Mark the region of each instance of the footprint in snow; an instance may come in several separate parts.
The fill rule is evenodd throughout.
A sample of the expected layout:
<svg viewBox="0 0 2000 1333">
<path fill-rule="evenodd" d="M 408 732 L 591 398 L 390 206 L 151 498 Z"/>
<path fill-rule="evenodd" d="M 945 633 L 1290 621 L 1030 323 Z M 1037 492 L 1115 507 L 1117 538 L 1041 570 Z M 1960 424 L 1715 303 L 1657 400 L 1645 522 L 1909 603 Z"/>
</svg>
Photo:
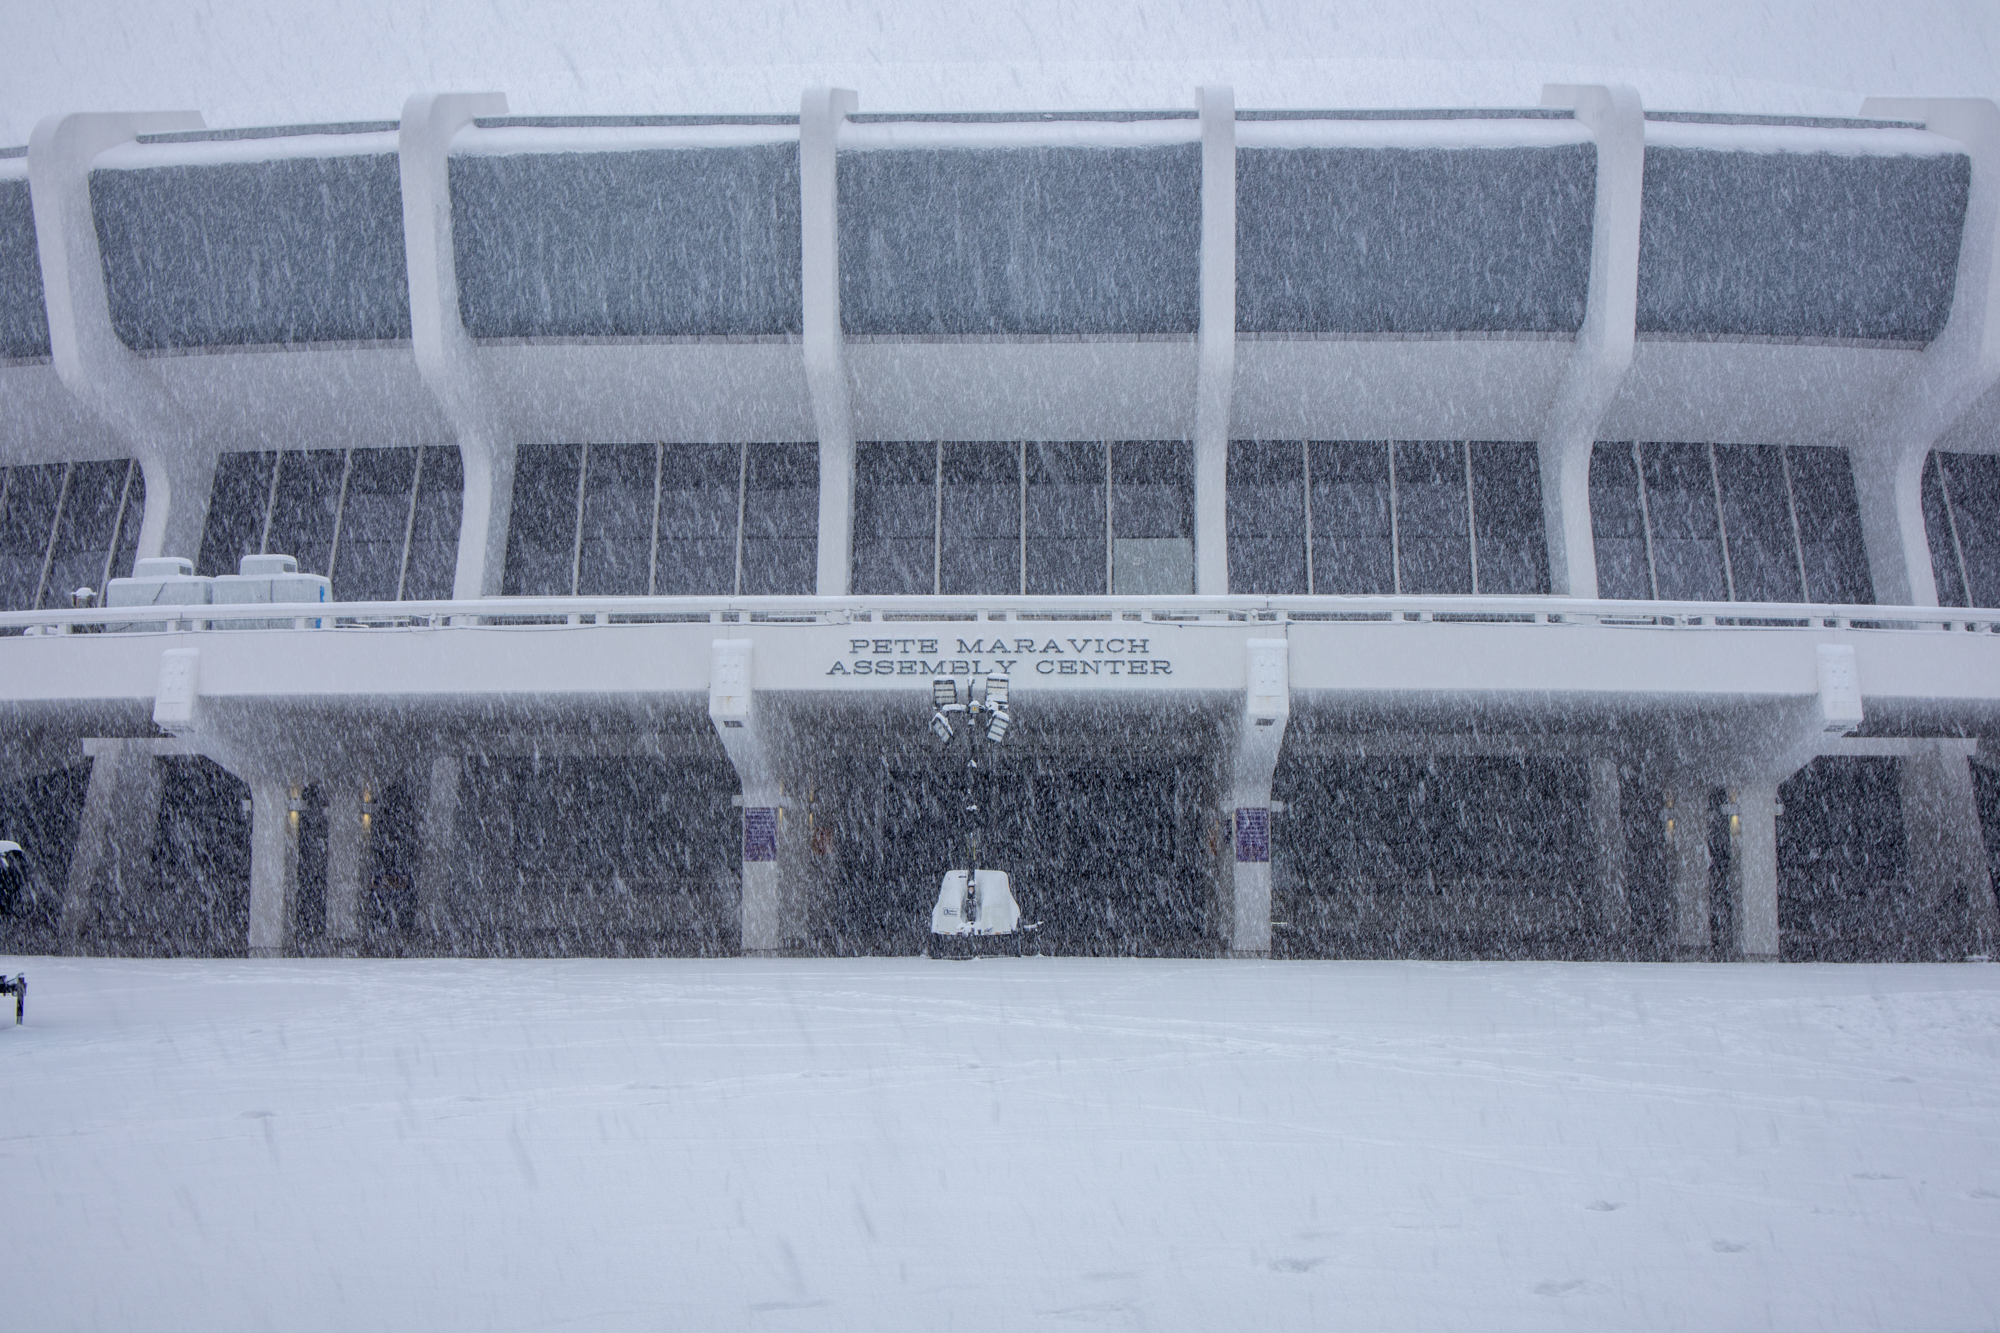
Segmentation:
<svg viewBox="0 0 2000 1333">
<path fill-rule="evenodd" d="M 1584 1280 L 1578 1279 L 1559 1281 L 1551 1279 L 1537 1284 L 1534 1289 L 1535 1294 L 1547 1297 L 1559 1297 L 1581 1293 L 1588 1285 Z"/>
<path fill-rule="evenodd" d="M 1599 1199 L 1586 1205 L 1587 1210 L 1602 1212 L 1612 1212 L 1621 1208 L 1623 1204 Z"/>
<path fill-rule="evenodd" d="M 1310 1271 L 1326 1261 L 1324 1256 L 1305 1258 L 1284 1258 L 1273 1261 L 1268 1265 L 1274 1272 L 1304 1273 Z"/>
<path fill-rule="evenodd" d="M 1751 1248 L 1749 1243 L 1729 1240 L 1716 1240 L 1711 1242 L 1711 1249 L 1717 1253 L 1725 1253 L 1729 1254 L 1746 1252 Z"/>
</svg>

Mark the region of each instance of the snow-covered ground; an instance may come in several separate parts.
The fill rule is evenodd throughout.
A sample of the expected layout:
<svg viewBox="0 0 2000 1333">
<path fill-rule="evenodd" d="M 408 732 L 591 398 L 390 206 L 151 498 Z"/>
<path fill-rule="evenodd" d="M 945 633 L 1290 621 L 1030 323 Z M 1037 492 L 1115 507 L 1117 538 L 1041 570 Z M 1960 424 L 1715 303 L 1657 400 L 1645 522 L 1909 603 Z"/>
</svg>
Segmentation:
<svg viewBox="0 0 2000 1333">
<path fill-rule="evenodd" d="M 1319 964 L 1054 960 L 981 961 L 147 962 L 30 959 L 29 1026 L 0 1033 L 0 1322 L 19 1329 L 1251 1329 L 1971 1329 L 2000 1322 L 2000 967 Z"/>
</svg>

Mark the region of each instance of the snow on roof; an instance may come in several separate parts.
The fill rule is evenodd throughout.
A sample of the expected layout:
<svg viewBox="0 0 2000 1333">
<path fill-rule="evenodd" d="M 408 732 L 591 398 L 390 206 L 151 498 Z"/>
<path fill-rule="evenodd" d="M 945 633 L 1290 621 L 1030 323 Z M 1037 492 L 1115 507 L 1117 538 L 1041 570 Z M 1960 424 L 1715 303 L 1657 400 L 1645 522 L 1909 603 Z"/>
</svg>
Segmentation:
<svg viewBox="0 0 2000 1333">
<path fill-rule="evenodd" d="M 486 0 L 350 0 L 328 5 L 274 6 L 267 0 L 69 0 L 69 4 L 12 6 L 0 59 L 0 143 L 23 143 L 41 116 L 76 109 L 197 107 L 216 126 L 395 117 L 413 91 L 501 89 L 516 114 L 563 116 L 624 112 L 796 114 L 802 87 L 826 83 L 858 89 L 863 110 L 969 111 L 1192 106 L 1197 84 L 1231 84 L 1242 106 L 1531 106 L 1545 83 L 1630 82 L 1649 104 L 1695 111 L 1851 117 L 1867 95 L 2000 96 L 2000 7 L 1945 0 L 1763 0 L 1747 7 L 1729 0 L 1534 0 L 1498 7 L 1462 0 L 1395 6 L 1292 0 L 1252 7 L 1130 0 L 997 0 L 974 7 L 868 0 L 820 6 L 765 0 L 716 5 L 689 0 L 602 0 L 591 6 L 494 6 Z"/>
</svg>

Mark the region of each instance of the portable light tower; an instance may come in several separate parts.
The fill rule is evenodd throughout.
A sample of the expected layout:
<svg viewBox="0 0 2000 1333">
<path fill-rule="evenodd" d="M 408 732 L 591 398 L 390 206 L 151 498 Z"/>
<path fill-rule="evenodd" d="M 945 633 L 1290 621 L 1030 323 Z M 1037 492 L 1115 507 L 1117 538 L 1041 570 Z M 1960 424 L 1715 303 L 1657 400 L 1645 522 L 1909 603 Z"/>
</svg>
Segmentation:
<svg viewBox="0 0 2000 1333">
<path fill-rule="evenodd" d="M 933 680 L 931 729 L 948 751 L 960 731 L 953 719 L 963 716 L 967 751 L 965 806 L 967 866 L 946 871 L 932 915 L 933 950 L 963 956 L 980 951 L 977 942 L 1006 936 L 1008 944 L 1018 944 L 1020 936 L 1036 929 L 1039 923 L 1023 923 L 1007 872 L 979 867 L 986 813 L 979 788 L 981 750 L 1002 743 L 1011 727 L 1007 678 L 1000 676 L 973 677 L 961 702 L 957 680 L 946 678 Z"/>
</svg>

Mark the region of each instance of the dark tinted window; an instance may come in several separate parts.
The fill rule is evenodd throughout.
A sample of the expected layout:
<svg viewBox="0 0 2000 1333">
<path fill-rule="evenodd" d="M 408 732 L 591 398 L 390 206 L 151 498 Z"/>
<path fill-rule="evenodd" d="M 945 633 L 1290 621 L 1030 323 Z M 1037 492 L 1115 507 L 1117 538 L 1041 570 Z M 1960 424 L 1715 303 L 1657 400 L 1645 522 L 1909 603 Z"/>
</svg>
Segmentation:
<svg viewBox="0 0 2000 1333">
<path fill-rule="evenodd" d="M 815 591 L 817 566 L 819 454 L 817 444 L 750 444 L 743 511 L 741 595 L 810 595 Z"/>
<path fill-rule="evenodd" d="M 1108 456 L 1105 445 L 1094 443 L 1032 443 L 1025 446 L 1027 495 L 1026 532 L 1027 590 L 1028 594 L 1073 595 L 1107 593 L 1106 491 Z"/>
<path fill-rule="evenodd" d="M 1304 467 L 1304 448 L 1298 441 L 1234 441 L 1228 447 L 1227 508 L 1229 580 L 1232 591 L 1256 594 L 1301 594 L 1308 591 Z"/>
<path fill-rule="evenodd" d="M 935 586 L 937 447 L 927 443 L 864 443 L 858 446 L 856 458 L 853 590 L 865 594 L 916 594 L 933 592 Z"/>
</svg>

